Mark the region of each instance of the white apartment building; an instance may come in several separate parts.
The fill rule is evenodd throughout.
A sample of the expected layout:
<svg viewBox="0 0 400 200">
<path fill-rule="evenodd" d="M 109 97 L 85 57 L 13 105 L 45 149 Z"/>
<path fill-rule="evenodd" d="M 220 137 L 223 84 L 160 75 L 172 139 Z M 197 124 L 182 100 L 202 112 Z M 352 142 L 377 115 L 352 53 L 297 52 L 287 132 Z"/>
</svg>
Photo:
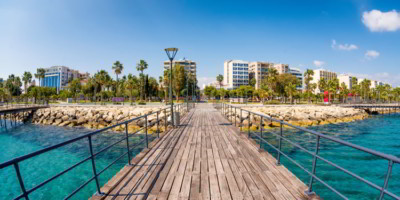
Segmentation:
<svg viewBox="0 0 400 200">
<path fill-rule="evenodd" d="M 173 67 L 177 64 L 184 66 L 185 70 L 186 71 L 191 73 L 192 75 L 192 76 L 196 77 L 197 65 L 197 63 L 196 62 L 191 60 L 187 60 L 184 58 L 180 60 L 177 60 L 173 61 Z M 164 70 L 166 70 L 170 69 L 170 61 L 164 61 Z"/>
<path fill-rule="evenodd" d="M 289 72 L 287 73 L 289 73 L 296 77 L 299 81 L 299 85 L 297 86 L 297 90 L 298 90 L 302 91 L 303 89 L 303 74 L 299 68 L 289 68 Z"/>
<path fill-rule="evenodd" d="M 249 83 L 249 64 L 247 61 L 237 60 L 229 60 L 224 62 L 224 77 L 223 84 L 229 89 L 233 89 L 237 88 L 242 85 L 248 85 Z"/>
<path fill-rule="evenodd" d="M 40 86 L 49 87 L 53 87 L 57 89 L 57 91 L 65 89 L 70 79 L 79 78 L 87 78 L 91 75 L 88 73 L 81 73 L 77 70 L 74 70 L 69 68 L 65 66 L 53 66 L 48 68 L 44 68 L 45 72 L 45 76 L 44 78 L 40 80 Z"/>
<path fill-rule="evenodd" d="M 273 67 L 277 70 L 279 74 L 289 73 L 289 66 L 288 64 L 284 64 L 280 63 L 278 64 L 274 64 Z"/>
<path fill-rule="evenodd" d="M 261 86 L 262 80 L 267 78 L 268 74 L 268 70 L 274 66 L 274 64 L 273 63 L 265 62 L 250 62 L 249 65 L 249 79 L 250 81 L 253 77 L 256 80 L 255 89 L 259 89 Z"/>
<path fill-rule="evenodd" d="M 352 89 L 352 78 L 355 76 L 351 76 L 346 74 L 342 74 L 338 76 L 339 84 L 342 85 L 340 84 L 345 83 L 346 86 L 348 90 Z"/>
<path fill-rule="evenodd" d="M 329 71 L 324 69 L 317 69 L 312 71 L 314 71 L 313 80 L 309 82 L 312 83 L 316 83 L 317 87 L 314 92 L 315 93 L 320 93 L 323 91 L 319 89 L 318 85 L 319 81 L 323 78 L 327 81 L 331 80 L 335 78 L 337 78 L 337 74 L 334 72 Z"/>
</svg>

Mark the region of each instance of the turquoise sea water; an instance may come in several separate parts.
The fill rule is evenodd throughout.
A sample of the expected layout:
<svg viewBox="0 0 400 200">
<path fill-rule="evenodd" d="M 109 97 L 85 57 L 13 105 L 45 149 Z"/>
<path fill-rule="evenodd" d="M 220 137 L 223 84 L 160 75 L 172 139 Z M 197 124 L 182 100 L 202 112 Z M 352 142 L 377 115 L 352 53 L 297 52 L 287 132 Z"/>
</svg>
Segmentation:
<svg viewBox="0 0 400 200">
<path fill-rule="evenodd" d="M 0 163 L 7 161 L 13 158 L 27 154 L 35 151 L 76 137 L 89 132 L 89 130 L 81 128 L 71 128 L 25 124 L 25 125 L 6 130 L 4 128 L 0 129 Z M 82 160 L 86 158 L 90 155 L 89 147 L 87 138 L 79 141 L 51 151 L 24 161 L 19 164 L 21 172 L 26 188 L 29 189 L 33 187 Z M 93 176 L 91 160 L 89 160 L 84 163 L 30 194 L 30 199 L 42 199 L 44 200 L 63 199 L 81 185 Z M 14 168 L 15 167 L 11 166 L 0 170 L 0 199 L 12 199 L 18 196 L 21 192 Z M 97 173 L 102 170 L 123 153 L 127 151 L 125 141 L 124 141 L 115 146 L 98 155 L 95 160 Z M 107 132 L 92 137 L 94 153 L 115 142 L 124 136 L 120 134 Z M 99 177 L 100 185 L 101 186 L 120 170 L 128 161 L 128 157 L 124 156 L 115 164 L 108 169 Z M 70 199 L 87 199 L 96 192 L 95 182 L 93 181 Z M 136 142 L 140 140 L 142 136 L 133 136 L 129 141 L 131 146 Z M 131 153 L 132 157 L 142 150 L 144 146 L 144 144 Z"/>
<path fill-rule="evenodd" d="M 314 127 L 310 128 L 341 139 L 382 152 L 400 157 L 400 114 L 375 116 L 362 121 Z M 2 128 L 0 132 L 0 163 L 8 160 L 78 136 L 87 133 L 88 129 L 58 127 L 26 124 L 6 131 Z M 88 140 L 83 140 L 20 163 L 21 172 L 27 188 L 31 188 L 89 155 Z M 355 173 L 380 186 L 384 183 L 388 162 L 377 157 L 321 139 L 320 155 L 329 160 Z M 319 160 L 317 164 L 317 176 L 351 199 L 375 199 L 379 195 L 378 191 Z M 82 184 L 93 175 L 90 160 L 31 194 L 29 199 L 62 199 Z M 20 188 L 13 168 L 9 167 L 0 170 L 0 199 L 12 199 L 20 194 Z M 123 141 L 121 144 L 108 150 L 96 157 L 97 172 L 101 170 L 127 149 Z M 314 151 L 316 137 L 312 135 L 285 129 L 284 134 L 293 141 L 297 142 L 310 151 Z M 311 171 L 312 157 L 287 143 L 283 142 L 283 151 Z M 93 137 L 94 151 L 98 151 L 121 138 L 121 134 L 111 133 L 104 133 Z M 394 164 L 392 176 L 389 182 L 388 190 L 400 196 L 400 164 Z M 100 185 L 102 185 L 127 163 L 127 155 L 100 176 Z M 281 161 L 285 166 L 304 182 L 308 184 L 309 176 L 296 166 L 290 163 L 286 158 L 282 157 Z M 341 199 L 317 181 L 315 181 L 313 187 L 317 194 L 326 199 Z M 75 195 L 72 199 L 88 199 L 96 190 L 94 181 Z M 276 137 L 266 134 L 266 138 L 271 144 L 277 145 Z M 276 157 L 276 153 L 265 145 L 262 146 Z M 130 140 L 131 145 L 140 139 L 136 137 Z M 140 152 L 141 148 L 133 152 L 133 156 Z M 384 199 L 392 199 L 386 195 Z"/>
<path fill-rule="evenodd" d="M 349 123 L 333 124 L 309 128 L 355 144 L 388 154 L 400 157 L 400 114 L 384 115 L 374 116 L 368 119 Z M 380 158 L 336 143 L 321 139 L 319 155 L 364 178 L 382 187 L 388 168 L 388 161 Z M 380 192 L 343 172 L 329 165 L 322 160 L 318 160 L 316 171 L 317 176 L 350 199 L 378 199 Z M 314 152 L 316 144 L 316 136 L 292 130 L 284 129 L 284 136 L 290 138 L 290 140 L 298 143 L 309 151 Z M 293 146 L 284 140 L 282 144 L 284 152 L 311 171 L 313 158 L 308 154 Z M 391 178 L 390 178 L 388 187 L 389 191 L 399 196 L 400 194 L 400 164 L 394 164 Z M 281 162 L 291 171 L 305 183 L 308 185 L 310 178 L 304 171 L 289 161 L 286 157 L 281 156 Z M 318 181 L 314 180 L 313 190 L 324 199 L 342 199 Z M 270 134 L 266 134 L 266 137 L 269 142 L 277 147 L 278 142 L 276 138 Z M 276 152 L 271 148 L 264 144 L 263 147 L 269 152 L 276 157 Z M 394 199 L 386 195 L 384 199 Z"/>
</svg>

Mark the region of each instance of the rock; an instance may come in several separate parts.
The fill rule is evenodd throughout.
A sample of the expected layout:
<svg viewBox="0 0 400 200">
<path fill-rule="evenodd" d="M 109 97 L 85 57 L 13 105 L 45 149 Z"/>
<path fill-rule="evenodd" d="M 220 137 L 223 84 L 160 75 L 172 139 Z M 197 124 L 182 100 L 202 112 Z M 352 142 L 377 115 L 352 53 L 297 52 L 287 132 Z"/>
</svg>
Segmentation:
<svg viewBox="0 0 400 200">
<path fill-rule="evenodd" d="M 61 119 L 56 119 L 54 123 L 51 125 L 58 125 L 64 121 Z"/>
<path fill-rule="evenodd" d="M 61 123 L 57 126 L 59 126 L 63 127 L 68 125 L 72 122 L 69 121 L 65 121 Z"/>
<path fill-rule="evenodd" d="M 68 115 L 64 115 L 63 117 L 62 115 L 62 120 L 65 121 L 69 120 L 69 116 Z"/>
<path fill-rule="evenodd" d="M 80 117 L 77 121 L 77 125 L 81 125 L 87 122 L 87 119 L 84 117 Z"/>
</svg>

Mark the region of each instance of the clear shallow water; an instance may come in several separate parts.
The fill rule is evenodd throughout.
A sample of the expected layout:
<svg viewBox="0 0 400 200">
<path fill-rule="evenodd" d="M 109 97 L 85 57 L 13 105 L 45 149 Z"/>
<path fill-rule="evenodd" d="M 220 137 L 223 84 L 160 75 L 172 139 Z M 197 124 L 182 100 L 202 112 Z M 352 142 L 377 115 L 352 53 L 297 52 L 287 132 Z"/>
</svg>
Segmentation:
<svg viewBox="0 0 400 200">
<path fill-rule="evenodd" d="M 385 153 L 400 157 L 400 114 L 375 116 L 365 120 L 348 123 L 333 124 L 315 127 L 310 128 L 355 144 Z M 322 139 L 321 139 L 319 155 L 340 166 L 380 186 L 383 186 L 388 166 L 388 161 L 372 155 Z M 379 191 L 333 167 L 318 159 L 316 171 L 317 176 L 350 199 L 376 199 L 380 195 Z M 288 129 L 284 129 L 284 136 L 306 148 L 306 149 L 314 153 L 316 144 L 316 136 Z M 283 141 L 282 146 L 285 153 L 303 165 L 311 172 L 313 158 L 312 156 L 293 146 L 287 142 Z M 394 164 L 388 187 L 389 191 L 399 196 L 400 194 L 400 164 Z M 292 163 L 286 158 L 281 155 L 281 162 L 300 179 L 308 185 L 310 178 L 304 171 Z M 318 181 L 314 180 L 313 190 L 324 199 L 342 199 Z M 275 137 L 267 134 L 266 138 L 269 142 L 277 147 L 278 142 Z M 276 152 L 264 143 L 263 148 L 276 157 Z M 384 199 L 394 199 L 386 195 Z"/>
<path fill-rule="evenodd" d="M 0 163 L 7 161 L 13 158 L 27 154 L 35 151 L 76 137 L 91 131 L 81 128 L 70 128 L 27 124 L 18 127 L 6 130 L 0 127 Z M 86 158 L 90 155 L 89 147 L 87 138 L 79 141 L 32 158 L 25 161 L 19 164 L 25 186 L 28 190 L 33 187 L 82 160 Z M 63 199 L 81 185 L 93 176 L 91 160 L 89 160 L 84 163 L 35 191 L 29 195 L 30 199 L 41 199 L 45 200 L 56 199 Z M 18 196 L 21 192 L 19 184 L 13 166 L 0 169 L 0 199 L 12 199 Z M 123 153 L 126 152 L 126 144 L 124 141 L 98 155 L 95 160 L 97 173 L 102 170 Z M 94 153 L 115 142 L 124 136 L 120 134 L 107 132 L 92 137 Z M 126 155 L 99 176 L 100 187 L 105 183 L 129 161 Z M 87 199 L 96 192 L 95 181 L 92 181 L 74 196 L 70 199 Z M 129 142 L 132 147 L 136 141 L 137 143 L 143 136 L 131 137 Z M 138 153 L 143 149 L 144 144 L 131 153 L 132 157 Z"/>
</svg>

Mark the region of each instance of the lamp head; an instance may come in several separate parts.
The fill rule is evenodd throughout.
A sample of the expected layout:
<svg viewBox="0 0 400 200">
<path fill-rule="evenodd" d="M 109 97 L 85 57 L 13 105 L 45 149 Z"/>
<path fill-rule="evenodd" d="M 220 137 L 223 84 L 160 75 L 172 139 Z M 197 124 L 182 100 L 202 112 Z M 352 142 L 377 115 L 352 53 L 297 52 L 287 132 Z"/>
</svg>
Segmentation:
<svg viewBox="0 0 400 200">
<path fill-rule="evenodd" d="M 166 48 L 165 51 L 167 55 L 171 62 L 173 60 L 177 53 L 178 49 L 179 48 Z"/>
</svg>

